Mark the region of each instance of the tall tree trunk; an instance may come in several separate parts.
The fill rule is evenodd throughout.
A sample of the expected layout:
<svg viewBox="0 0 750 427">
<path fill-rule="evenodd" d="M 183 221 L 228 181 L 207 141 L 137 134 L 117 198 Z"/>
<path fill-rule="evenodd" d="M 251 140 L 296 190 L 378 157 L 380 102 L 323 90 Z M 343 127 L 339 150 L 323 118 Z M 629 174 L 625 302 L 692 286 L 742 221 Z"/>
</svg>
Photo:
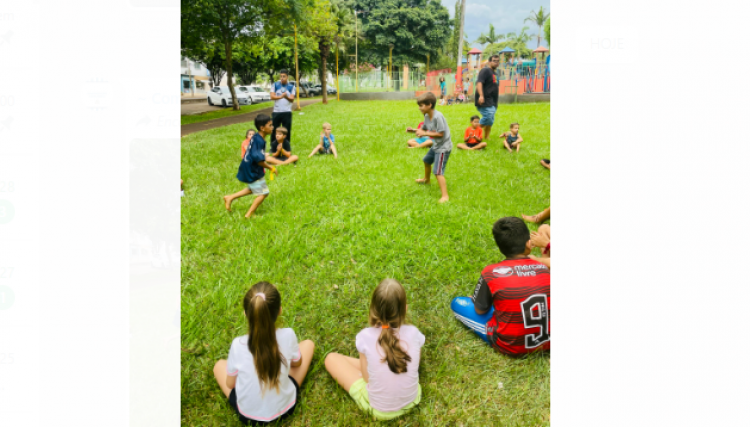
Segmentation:
<svg viewBox="0 0 750 427">
<path fill-rule="evenodd" d="M 224 42 L 226 58 L 225 61 L 226 65 L 228 84 L 232 98 L 233 110 L 238 111 L 240 110 L 237 97 L 235 91 L 233 83 L 232 64 L 232 58 L 231 39 L 225 35 Z"/>
<path fill-rule="evenodd" d="M 328 103 L 327 94 L 327 76 L 326 61 L 327 57 L 330 52 L 330 46 L 326 40 L 319 40 L 319 48 L 321 59 L 321 79 L 322 101 L 323 105 Z"/>
<path fill-rule="evenodd" d="M 538 40 L 537 49 L 540 46 L 542 30 L 542 26 L 543 24 L 544 23 L 540 24 L 539 29 Z"/>
</svg>

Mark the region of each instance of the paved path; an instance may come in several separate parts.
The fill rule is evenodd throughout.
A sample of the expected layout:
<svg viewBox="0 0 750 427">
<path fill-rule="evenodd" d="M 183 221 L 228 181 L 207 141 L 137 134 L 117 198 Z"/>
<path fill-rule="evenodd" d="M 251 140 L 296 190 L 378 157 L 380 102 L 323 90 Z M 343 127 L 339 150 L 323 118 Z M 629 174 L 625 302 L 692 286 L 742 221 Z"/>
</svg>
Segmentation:
<svg viewBox="0 0 750 427">
<path fill-rule="evenodd" d="M 270 116 L 273 110 L 273 103 L 267 108 L 247 113 L 216 119 L 191 124 L 181 125 L 181 137 L 193 133 L 241 123 L 251 122 L 260 114 L 266 114 Z M 321 99 L 312 99 L 310 100 L 304 100 L 300 102 L 301 106 L 307 106 L 321 101 Z"/>
</svg>

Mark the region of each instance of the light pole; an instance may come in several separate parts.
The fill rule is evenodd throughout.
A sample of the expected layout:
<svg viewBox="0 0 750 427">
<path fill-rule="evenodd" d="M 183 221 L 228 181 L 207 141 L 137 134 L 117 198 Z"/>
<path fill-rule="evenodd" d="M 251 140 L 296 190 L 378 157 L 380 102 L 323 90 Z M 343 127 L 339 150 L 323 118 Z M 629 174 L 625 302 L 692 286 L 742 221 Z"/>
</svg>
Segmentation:
<svg viewBox="0 0 750 427">
<path fill-rule="evenodd" d="M 355 10 L 355 92 L 358 92 L 358 18 L 357 14 L 361 12 Z"/>
<path fill-rule="evenodd" d="M 299 99 L 300 95 L 299 93 L 301 84 L 299 80 L 299 66 L 297 50 L 297 29 L 296 24 L 294 24 L 295 36 L 295 58 L 296 74 L 296 91 L 295 89 L 296 94 L 298 110 L 301 110 L 300 101 Z"/>
<path fill-rule="evenodd" d="M 394 46 L 393 43 L 389 43 L 389 60 L 388 81 L 388 90 L 390 90 L 391 83 L 392 77 L 392 51 Z"/>
</svg>

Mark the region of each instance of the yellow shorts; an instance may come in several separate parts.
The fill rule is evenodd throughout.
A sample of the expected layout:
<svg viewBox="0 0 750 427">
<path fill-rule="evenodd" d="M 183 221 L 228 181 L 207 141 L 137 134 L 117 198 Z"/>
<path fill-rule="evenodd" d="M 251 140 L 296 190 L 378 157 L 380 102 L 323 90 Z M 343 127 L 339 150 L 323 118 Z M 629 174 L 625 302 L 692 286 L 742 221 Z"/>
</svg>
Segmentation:
<svg viewBox="0 0 750 427">
<path fill-rule="evenodd" d="M 350 395 L 361 409 L 367 413 L 372 415 L 376 420 L 383 420 L 381 421 L 391 420 L 405 414 L 421 402 L 421 386 L 418 386 L 418 394 L 414 401 L 403 408 L 399 410 L 390 412 L 382 412 L 375 409 L 370 406 L 367 385 L 363 378 L 361 378 L 353 383 L 349 391 Z"/>
</svg>

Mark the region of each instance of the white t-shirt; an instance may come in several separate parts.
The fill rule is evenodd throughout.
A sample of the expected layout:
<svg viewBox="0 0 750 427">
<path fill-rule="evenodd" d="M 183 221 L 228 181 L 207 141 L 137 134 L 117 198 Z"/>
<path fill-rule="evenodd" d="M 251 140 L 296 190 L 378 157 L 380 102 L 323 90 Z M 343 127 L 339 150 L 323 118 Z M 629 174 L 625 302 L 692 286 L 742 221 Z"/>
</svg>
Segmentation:
<svg viewBox="0 0 750 427">
<path fill-rule="evenodd" d="M 296 94 L 296 89 L 294 85 L 290 83 L 286 85 L 282 85 L 280 81 L 276 81 L 272 87 L 272 91 L 278 96 L 281 96 L 287 93 L 291 94 L 294 97 Z M 284 98 L 273 101 L 275 102 L 273 112 L 292 112 L 293 103 Z"/>
<path fill-rule="evenodd" d="M 276 337 L 280 351 L 287 361 L 287 366 L 281 365 L 279 379 L 281 392 L 277 393 L 275 388 L 267 388 L 263 396 L 261 386 L 256 371 L 253 357 L 248 348 L 248 335 L 235 338 L 232 342 L 227 363 L 227 376 L 237 376 L 235 388 L 238 410 L 247 418 L 260 421 L 272 421 L 285 413 L 296 403 L 296 388 L 288 376 L 291 362 L 299 361 L 301 356 L 296 335 L 291 328 L 276 329 Z"/>
<path fill-rule="evenodd" d="M 370 405 L 381 412 L 390 412 L 399 410 L 411 403 L 417 398 L 419 382 L 418 368 L 420 361 L 421 348 L 425 341 L 425 337 L 414 325 L 403 325 L 398 329 L 393 329 L 398 335 L 402 348 L 412 359 L 407 365 L 407 372 L 399 374 L 393 373 L 388 366 L 387 362 L 383 361 L 385 354 L 382 348 L 377 342 L 382 329 L 373 327 L 363 329 L 356 337 L 356 346 L 359 352 L 367 357 L 369 380 L 367 386 Z"/>
</svg>

